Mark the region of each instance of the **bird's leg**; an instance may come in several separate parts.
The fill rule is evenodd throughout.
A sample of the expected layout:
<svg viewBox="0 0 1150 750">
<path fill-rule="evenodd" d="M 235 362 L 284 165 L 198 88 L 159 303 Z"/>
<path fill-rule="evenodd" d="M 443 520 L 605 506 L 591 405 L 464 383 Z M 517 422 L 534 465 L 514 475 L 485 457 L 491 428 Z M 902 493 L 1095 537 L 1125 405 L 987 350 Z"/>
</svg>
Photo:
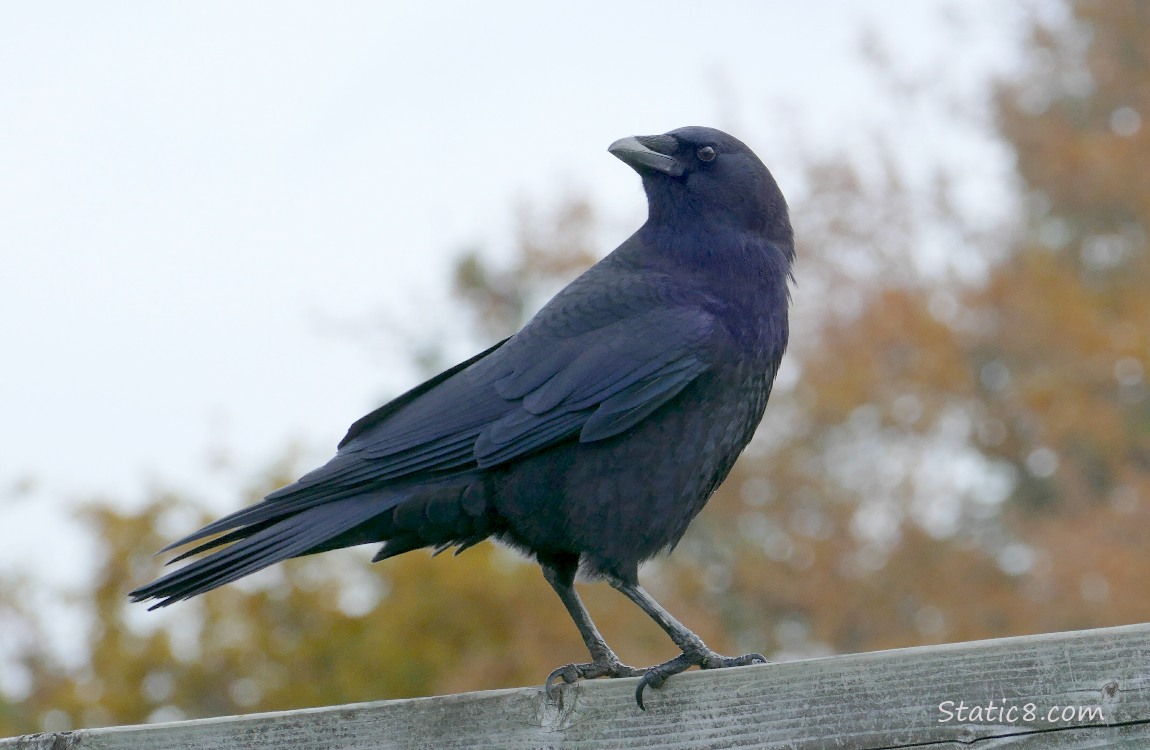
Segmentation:
<svg viewBox="0 0 1150 750">
<path fill-rule="evenodd" d="M 636 690 L 636 699 L 639 706 L 643 710 L 643 691 L 648 686 L 660 688 L 668 677 L 685 671 L 692 666 L 708 669 L 742 666 L 767 662 L 766 658 L 760 654 L 755 653 L 734 657 L 723 656 L 712 650 L 696 635 L 676 619 L 660 605 L 638 584 L 611 577 L 610 584 L 636 604 L 664 630 L 681 650 L 681 655 L 667 662 L 651 667 L 645 671 Z"/>
<path fill-rule="evenodd" d="M 549 699 L 554 699 L 557 679 L 569 684 L 584 678 L 640 676 L 644 671 L 624 664 L 607 644 L 597 629 L 574 587 L 574 565 L 559 567 L 540 562 L 545 578 L 556 592 L 576 625 L 589 651 L 592 661 L 588 663 L 571 663 L 556 669 L 548 676 L 544 687 Z"/>
</svg>

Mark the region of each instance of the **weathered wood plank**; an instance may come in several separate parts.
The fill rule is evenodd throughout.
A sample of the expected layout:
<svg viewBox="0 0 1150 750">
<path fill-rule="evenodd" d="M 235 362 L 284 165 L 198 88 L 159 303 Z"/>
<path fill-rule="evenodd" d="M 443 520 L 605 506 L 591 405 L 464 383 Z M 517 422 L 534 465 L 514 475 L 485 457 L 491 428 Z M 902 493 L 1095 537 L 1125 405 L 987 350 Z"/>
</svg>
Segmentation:
<svg viewBox="0 0 1150 750">
<path fill-rule="evenodd" d="M 977 741 L 980 748 L 1150 748 L 1150 624 L 860 654 L 676 676 L 663 690 L 646 692 L 647 712 L 638 711 L 633 698 L 635 680 L 596 681 L 565 687 L 558 702 L 549 702 L 537 687 L 139 726 L 81 730 L 0 740 L 0 750 L 136 750 L 242 748 L 268 750 L 437 747 L 442 748 L 700 748 L 733 747 L 840 748 L 963 747 Z M 1063 719 L 1062 707 L 1081 708 L 1087 715 Z"/>
</svg>

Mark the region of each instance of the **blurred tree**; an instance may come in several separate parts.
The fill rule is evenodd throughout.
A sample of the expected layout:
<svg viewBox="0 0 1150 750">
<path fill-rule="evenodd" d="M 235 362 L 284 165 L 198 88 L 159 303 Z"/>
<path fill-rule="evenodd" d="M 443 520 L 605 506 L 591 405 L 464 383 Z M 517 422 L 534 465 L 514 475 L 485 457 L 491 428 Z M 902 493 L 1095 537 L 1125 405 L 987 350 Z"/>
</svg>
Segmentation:
<svg viewBox="0 0 1150 750">
<path fill-rule="evenodd" d="M 762 461 L 743 463 L 746 493 L 763 493 L 758 511 L 722 498 L 714 505 L 727 513 L 744 514 L 740 529 L 759 524 L 779 557 L 802 571 L 788 575 L 739 549 L 738 602 L 802 587 L 790 598 L 761 607 L 754 620 L 777 623 L 776 637 L 809 629 L 806 648 L 843 650 L 1150 621 L 1150 606 L 1137 588 L 1150 570 L 1138 530 L 1150 512 L 1142 502 L 1150 493 L 1150 404 L 1144 375 L 1150 363 L 1150 285 L 1146 238 L 1150 209 L 1150 133 L 1141 123 L 1150 106 L 1150 6 L 1136 2 L 1084 2 L 1067 5 L 1068 18 L 1052 26 L 1036 20 L 1023 76 L 999 86 L 996 98 L 999 130 L 1015 155 L 1027 206 L 1021 236 L 986 248 L 979 236 L 960 232 L 991 265 L 981 283 L 938 285 L 903 276 L 895 285 L 870 284 L 852 292 L 846 315 L 830 315 L 813 346 L 796 350 L 800 383 L 776 402 L 763 431 L 772 447 Z M 850 207 L 853 179 L 823 180 L 824 204 Z M 897 222 L 898 235 L 870 265 L 877 266 L 892 248 L 910 252 L 930 236 L 912 230 L 910 243 L 897 244 L 906 222 Z M 825 235 L 805 233 L 804 256 L 826 265 Z M 927 224 L 962 222 L 943 195 Z M 867 196 L 899 206 L 899 181 Z M 833 300 L 839 293 L 833 275 L 821 281 Z"/>
<path fill-rule="evenodd" d="M 1138 531 L 1150 518 L 1150 397 L 1145 376 L 1150 365 L 1150 262 L 1146 240 L 1150 222 L 1150 132 L 1143 120 L 1150 115 L 1150 5 L 1135 0 L 1078 2 L 1070 5 L 1071 16 L 1064 25 L 1035 25 L 1028 54 L 1029 70 L 1020 80 L 1001 87 L 997 95 L 1001 131 L 1014 148 L 1027 200 L 1027 234 L 1013 255 L 968 303 L 980 312 L 980 326 L 969 347 L 979 367 L 979 400 L 990 420 L 980 448 L 1011 464 L 1018 479 L 1011 503 L 1011 529 L 1028 544 L 1034 562 L 1026 578 L 1029 603 L 1036 603 L 1041 628 L 1055 629 L 1150 620 L 1150 606 L 1138 589 L 1150 569 Z"/>
<path fill-rule="evenodd" d="M 1029 234 L 1019 251 L 973 302 L 986 308 L 985 358 L 994 365 L 986 398 L 1008 415 L 1005 448 L 1027 480 L 1030 503 L 1059 502 L 1066 512 L 1098 510 L 1117 492 L 1120 498 L 1145 493 L 1150 463 L 1150 407 L 1145 376 L 1150 348 L 1150 266 L 1146 237 L 1150 221 L 1150 129 L 1143 126 L 1143 116 L 1150 116 L 1150 8 L 1141 2 L 1077 2 L 1071 24 L 1060 32 L 1040 25 L 1034 30 L 1030 75 L 998 93 L 1002 132 L 1016 147 L 1019 171 L 1027 192 Z"/>
<path fill-rule="evenodd" d="M 591 203 L 582 195 L 569 195 L 558 203 L 556 208 L 540 217 L 537 208 L 522 204 L 518 211 L 518 229 L 514 255 L 507 267 L 495 268 L 477 251 L 466 252 L 456 259 L 453 283 L 454 291 L 471 309 L 473 319 L 484 338 L 500 339 L 518 330 L 529 315 L 600 257 L 593 242 L 597 226 Z"/>
<path fill-rule="evenodd" d="M 813 347 L 798 346 L 799 383 L 774 404 L 763 431 L 772 446 L 761 461 L 742 463 L 740 500 L 717 499 L 716 509 L 741 516 L 739 529 L 761 528 L 771 566 L 745 547 L 738 551 L 731 602 L 770 598 L 750 619 L 769 623 L 784 649 L 790 637 L 800 651 L 845 650 L 1150 621 L 1150 606 L 1139 590 L 1150 569 L 1139 530 L 1150 518 L 1150 407 L 1145 376 L 1150 361 L 1150 267 L 1145 238 L 1150 217 L 1150 131 L 1141 124 L 1150 107 L 1150 5 L 1131 1 L 1067 3 L 1065 21 L 1035 22 L 1022 76 L 997 87 L 998 129 L 1015 156 L 1026 208 L 1021 235 L 986 246 L 987 237 L 960 231 L 965 247 L 990 261 L 985 279 L 975 284 L 934 284 L 883 272 L 876 277 L 900 279 L 895 285 L 869 284 L 848 293 L 847 315 L 830 315 Z M 816 256 L 815 270 L 835 261 L 824 249 L 840 244 L 799 219 L 806 257 Z M 823 205 L 856 206 L 850 172 L 822 181 Z M 872 267 L 931 238 L 912 226 L 909 243 L 903 220 Z M 944 193 L 925 225 L 963 223 Z M 899 180 L 866 197 L 914 209 L 899 197 Z M 832 274 L 821 281 L 835 300 L 841 287 Z"/>
</svg>

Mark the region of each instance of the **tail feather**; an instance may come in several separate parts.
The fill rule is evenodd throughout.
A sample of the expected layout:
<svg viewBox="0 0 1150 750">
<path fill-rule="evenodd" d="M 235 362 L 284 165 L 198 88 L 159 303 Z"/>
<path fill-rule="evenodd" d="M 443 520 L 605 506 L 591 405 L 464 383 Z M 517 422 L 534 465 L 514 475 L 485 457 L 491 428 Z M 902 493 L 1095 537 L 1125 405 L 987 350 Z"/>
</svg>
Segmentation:
<svg viewBox="0 0 1150 750">
<path fill-rule="evenodd" d="M 249 529 L 264 528 L 269 524 L 315 507 L 332 505 L 342 501 L 367 497 L 395 496 L 401 491 L 394 488 L 387 490 L 365 491 L 364 487 L 329 488 L 300 488 L 296 494 L 277 497 L 246 507 L 215 521 L 161 549 L 161 554 L 226 531 L 237 530 L 245 536 L 250 534 Z M 198 549 L 209 549 L 223 543 L 218 538 Z M 271 498 L 295 485 L 290 485 L 268 496 Z"/>
<path fill-rule="evenodd" d="M 192 597 L 231 582 L 281 561 L 304 554 L 324 542 L 391 510 L 407 497 L 392 492 L 363 495 L 309 508 L 276 521 L 258 524 L 263 527 L 242 529 L 226 536 L 234 539 L 243 536 L 226 548 L 215 552 L 130 593 L 131 601 L 161 600 L 150 609 L 167 606 L 175 602 Z M 217 540 L 213 540 L 203 547 L 215 547 Z"/>
<path fill-rule="evenodd" d="M 170 549 L 226 532 L 201 543 L 170 561 L 176 562 L 208 550 L 216 550 L 130 593 L 132 601 L 158 600 L 152 610 L 201 594 L 287 559 L 333 549 L 380 541 L 385 543 L 376 560 L 423 547 L 472 546 L 493 533 L 492 518 L 483 479 L 473 474 L 446 478 L 437 483 L 403 487 L 380 488 L 355 494 L 343 488 L 324 497 L 315 492 L 265 502 L 242 510 L 205 527 L 165 549 Z"/>
<path fill-rule="evenodd" d="M 241 540 L 254 535 L 265 529 L 275 525 L 280 519 L 275 519 L 239 528 L 198 545 L 182 553 L 168 561 L 168 565 L 173 564 L 224 545 Z"/>
</svg>

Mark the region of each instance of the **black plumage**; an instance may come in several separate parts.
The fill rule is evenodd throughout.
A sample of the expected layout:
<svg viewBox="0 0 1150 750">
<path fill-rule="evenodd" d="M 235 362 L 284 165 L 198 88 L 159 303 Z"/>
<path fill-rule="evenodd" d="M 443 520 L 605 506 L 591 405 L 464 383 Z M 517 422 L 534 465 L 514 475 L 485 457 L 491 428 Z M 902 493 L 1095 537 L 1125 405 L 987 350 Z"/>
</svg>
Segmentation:
<svg viewBox="0 0 1150 750">
<path fill-rule="evenodd" d="M 515 335 L 429 380 L 354 423 L 329 462 L 255 504 L 207 526 L 166 549 L 201 542 L 176 560 L 209 550 L 215 551 L 131 593 L 133 601 L 158 600 L 159 607 L 203 593 L 290 557 L 365 543 L 383 542 L 377 560 L 420 548 L 466 547 L 496 537 L 534 557 L 571 614 L 591 652 L 592 662 L 557 668 L 546 685 L 587 677 L 643 675 L 636 696 L 692 665 L 710 668 L 762 661 L 762 656 L 720 657 L 654 602 L 638 584 L 638 564 L 674 546 L 728 472 L 760 422 L 788 337 L 788 285 L 795 247 L 785 201 L 769 171 L 742 142 L 718 130 L 690 126 L 663 135 L 620 139 L 609 150 L 640 173 L 648 197 L 649 219 L 632 237 L 560 292 Z M 606 579 L 658 622 L 685 653 L 673 661 L 642 671 L 625 666 L 603 641 L 572 586 L 577 572 Z"/>
</svg>

